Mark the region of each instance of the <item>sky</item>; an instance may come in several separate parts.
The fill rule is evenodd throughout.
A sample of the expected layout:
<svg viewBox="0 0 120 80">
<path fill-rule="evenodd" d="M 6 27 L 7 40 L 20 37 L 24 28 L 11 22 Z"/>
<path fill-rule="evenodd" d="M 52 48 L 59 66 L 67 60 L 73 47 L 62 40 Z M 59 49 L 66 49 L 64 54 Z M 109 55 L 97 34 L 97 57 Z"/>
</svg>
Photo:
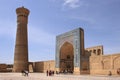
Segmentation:
<svg viewBox="0 0 120 80">
<path fill-rule="evenodd" d="M 16 8 L 24 6 L 26 8 L 30 10 L 30 12 L 28 20 L 28 31 L 29 61 L 32 62 L 39 61 L 54 60 L 55 58 L 55 52 L 56 36 L 80 27 L 84 29 L 85 47 L 86 48 L 92 47 L 94 46 L 103 45 L 104 47 L 104 53 L 105 55 L 110 54 L 120 53 L 120 36 L 119 38 L 120 32 L 120 0 L 0 0 L 0 63 L 2 63 L 13 64 L 14 56 L 15 42 L 16 36 L 17 24 L 16 19 L 17 21 L 16 12 Z"/>
</svg>

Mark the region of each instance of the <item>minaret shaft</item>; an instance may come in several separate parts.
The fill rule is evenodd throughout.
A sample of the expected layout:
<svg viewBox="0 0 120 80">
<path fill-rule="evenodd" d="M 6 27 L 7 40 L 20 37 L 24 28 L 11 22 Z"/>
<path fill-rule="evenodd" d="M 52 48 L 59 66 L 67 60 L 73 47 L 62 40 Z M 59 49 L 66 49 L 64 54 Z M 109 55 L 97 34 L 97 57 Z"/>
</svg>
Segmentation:
<svg viewBox="0 0 120 80">
<path fill-rule="evenodd" d="M 27 29 L 27 24 L 28 20 L 29 10 L 23 7 L 18 8 L 16 9 L 17 17 L 17 26 L 16 41 L 15 45 L 14 60 L 13 71 L 16 72 L 21 72 L 23 70 L 28 70 L 28 44 Z"/>
</svg>

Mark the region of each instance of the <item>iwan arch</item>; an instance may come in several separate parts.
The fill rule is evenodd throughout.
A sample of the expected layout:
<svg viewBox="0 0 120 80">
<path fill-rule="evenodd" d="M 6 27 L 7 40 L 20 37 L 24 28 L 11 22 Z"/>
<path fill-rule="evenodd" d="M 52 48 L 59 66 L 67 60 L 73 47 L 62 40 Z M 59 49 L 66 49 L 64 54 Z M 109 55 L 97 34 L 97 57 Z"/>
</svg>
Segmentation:
<svg viewBox="0 0 120 80">
<path fill-rule="evenodd" d="M 74 68 L 74 54 L 73 49 L 74 49 L 72 45 L 73 44 L 68 43 L 70 42 L 66 42 L 61 46 L 60 50 L 59 59 L 60 60 L 59 63 L 59 69 L 57 69 L 61 72 L 65 71 L 64 72 L 66 71 L 69 72 L 73 72 Z M 57 63 L 56 62 L 56 64 L 57 64 Z"/>
<path fill-rule="evenodd" d="M 82 66 L 81 61 L 86 61 L 87 59 L 82 60 L 83 57 L 81 56 L 84 56 L 84 32 L 82 28 L 77 28 L 79 29 L 76 29 L 72 31 L 62 34 L 56 37 L 56 55 L 55 66 L 57 70 L 57 71 L 62 72 L 66 72 L 64 71 L 69 72 L 75 72 L 73 73 L 77 74 L 81 73 L 82 69 Z"/>
</svg>

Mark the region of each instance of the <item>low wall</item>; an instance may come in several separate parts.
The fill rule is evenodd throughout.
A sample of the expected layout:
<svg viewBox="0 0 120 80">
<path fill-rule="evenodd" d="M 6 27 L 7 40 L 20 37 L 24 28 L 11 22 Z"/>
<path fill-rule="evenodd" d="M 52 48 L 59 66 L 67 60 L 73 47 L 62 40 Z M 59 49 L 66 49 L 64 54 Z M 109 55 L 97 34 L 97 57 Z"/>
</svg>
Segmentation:
<svg viewBox="0 0 120 80">
<path fill-rule="evenodd" d="M 7 65 L 5 64 L 0 64 L 0 72 L 6 72 L 7 70 Z"/>
<path fill-rule="evenodd" d="M 117 75 L 118 68 L 119 70 L 120 68 L 120 53 L 118 54 L 113 54 L 109 55 L 97 56 L 92 57 L 91 55 L 90 60 L 90 74 L 93 75 L 108 75 L 110 71 L 113 75 Z"/>
<path fill-rule="evenodd" d="M 49 70 L 55 71 L 55 61 L 53 60 L 49 60 L 51 61 L 46 61 L 34 62 L 34 71 L 37 72 L 47 72 L 45 71 Z"/>
</svg>

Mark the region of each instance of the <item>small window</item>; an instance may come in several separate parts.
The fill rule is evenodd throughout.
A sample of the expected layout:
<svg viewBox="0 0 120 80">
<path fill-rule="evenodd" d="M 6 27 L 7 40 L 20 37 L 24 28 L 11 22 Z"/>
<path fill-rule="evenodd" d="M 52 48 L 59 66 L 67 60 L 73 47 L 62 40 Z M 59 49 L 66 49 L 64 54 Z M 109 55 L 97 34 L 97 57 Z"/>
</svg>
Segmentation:
<svg viewBox="0 0 120 80">
<path fill-rule="evenodd" d="M 70 55 L 67 55 L 67 59 L 70 59 Z"/>
<path fill-rule="evenodd" d="M 96 53 L 96 50 L 93 50 L 93 53 Z"/>
<path fill-rule="evenodd" d="M 98 55 L 102 54 L 101 53 L 101 50 L 99 48 L 97 51 Z"/>
<path fill-rule="evenodd" d="M 91 53 L 92 53 L 92 50 L 88 51 Z"/>
</svg>

